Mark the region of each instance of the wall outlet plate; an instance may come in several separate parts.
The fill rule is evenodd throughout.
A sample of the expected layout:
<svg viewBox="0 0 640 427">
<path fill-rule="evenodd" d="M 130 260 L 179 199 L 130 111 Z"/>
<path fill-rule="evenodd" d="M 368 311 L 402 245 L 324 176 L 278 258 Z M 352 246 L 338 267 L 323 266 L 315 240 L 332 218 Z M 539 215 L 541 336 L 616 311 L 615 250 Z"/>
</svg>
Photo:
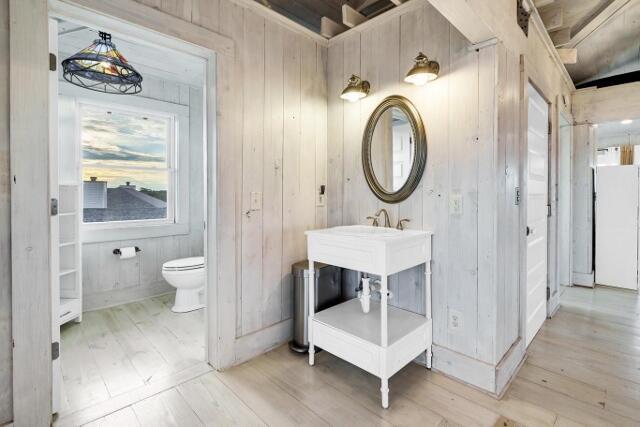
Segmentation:
<svg viewBox="0 0 640 427">
<path fill-rule="evenodd" d="M 463 318 L 462 313 L 458 311 L 453 309 L 449 309 L 448 314 L 448 329 L 453 332 L 459 332 L 463 330 Z"/>
</svg>

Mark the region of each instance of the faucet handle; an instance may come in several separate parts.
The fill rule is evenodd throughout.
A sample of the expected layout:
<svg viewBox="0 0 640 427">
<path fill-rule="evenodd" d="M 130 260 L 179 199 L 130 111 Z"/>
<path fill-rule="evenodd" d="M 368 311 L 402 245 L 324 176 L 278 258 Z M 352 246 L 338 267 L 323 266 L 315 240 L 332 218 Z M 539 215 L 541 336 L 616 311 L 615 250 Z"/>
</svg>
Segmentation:
<svg viewBox="0 0 640 427">
<path fill-rule="evenodd" d="M 366 219 L 374 221 L 372 222 L 372 226 L 377 227 L 379 226 L 378 217 L 367 216 Z"/>
<path fill-rule="evenodd" d="M 408 222 L 410 222 L 410 220 L 405 218 L 406 219 L 400 219 L 396 227 L 399 230 L 403 230 L 404 228 L 404 227 L 403 223 Z"/>
</svg>

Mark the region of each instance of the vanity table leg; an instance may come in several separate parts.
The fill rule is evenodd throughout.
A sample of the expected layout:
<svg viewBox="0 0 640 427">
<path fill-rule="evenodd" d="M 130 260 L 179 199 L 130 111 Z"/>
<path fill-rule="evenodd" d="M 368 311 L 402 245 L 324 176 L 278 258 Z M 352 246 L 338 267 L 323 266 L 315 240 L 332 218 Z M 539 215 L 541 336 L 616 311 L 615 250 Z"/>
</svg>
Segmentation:
<svg viewBox="0 0 640 427">
<path fill-rule="evenodd" d="M 389 394 L 387 368 L 387 358 L 386 351 L 388 344 L 388 320 L 387 316 L 388 284 L 388 276 L 384 275 L 381 278 L 381 345 L 383 349 L 380 359 L 381 395 L 382 407 L 386 409 L 389 405 Z"/>
<path fill-rule="evenodd" d="M 431 292 L 432 290 L 431 279 L 432 275 L 431 268 L 431 260 L 427 260 L 425 264 L 425 311 L 427 320 L 432 320 L 432 304 L 431 306 L 432 296 Z M 432 345 L 430 344 L 426 352 L 426 364 L 428 369 L 432 369 Z M 433 343 L 433 334 L 431 340 Z"/>
<path fill-rule="evenodd" d="M 312 325 L 314 316 L 315 300 L 315 273 L 314 262 L 311 260 L 309 260 L 308 291 L 308 323 L 307 328 L 309 349 L 308 347 L 309 359 L 309 365 L 313 366 L 315 362 L 314 359 L 315 351 L 313 343 L 313 329 Z"/>
</svg>

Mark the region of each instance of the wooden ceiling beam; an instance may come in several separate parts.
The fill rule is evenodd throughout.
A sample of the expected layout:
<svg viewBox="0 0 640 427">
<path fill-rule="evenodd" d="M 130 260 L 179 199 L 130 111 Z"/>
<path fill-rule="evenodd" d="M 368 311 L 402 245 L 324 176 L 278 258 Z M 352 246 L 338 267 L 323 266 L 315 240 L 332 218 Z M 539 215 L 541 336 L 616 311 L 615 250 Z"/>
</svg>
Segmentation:
<svg viewBox="0 0 640 427">
<path fill-rule="evenodd" d="M 570 42 L 571 38 L 571 28 L 564 28 L 550 33 L 550 37 L 555 47 L 562 47 L 566 45 Z"/>
<path fill-rule="evenodd" d="M 551 7 L 546 7 L 539 11 L 540 16 L 544 24 L 547 31 L 552 31 L 560 29 L 563 25 L 564 20 L 563 17 L 563 8 L 556 6 L 549 6 Z"/>
<path fill-rule="evenodd" d="M 342 18 L 343 24 L 350 28 L 352 28 L 368 20 L 366 16 L 363 15 L 359 12 L 350 6 L 345 3 L 342 7 Z"/>
<path fill-rule="evenodd" d="M 404 0 L 390 0 L 394 5 L 399 6 L 404 3 Z"/>
<path fill-rule="evenodd" d="M 327 17 L 322 17 L 320 24 L 320 31 L 321 35 L 327 38 L 331 38 L 349 29 L 345 25 L 338 23 Z"/>
<path fill-rule="evenodd" d="M 537 9 L 553 4 L 556 1 L 554 0 L 534 0 L 534 4 Z"/>
<path fill-rule="evenodd" d="M 594 13 L 592 17 L 573 33 L 570 42 L 565 46 L 571 48 L 576 47 L 591 34 L 607 22 L 611 18 L 624 9 L 624 8 L 635 1 L 632 0 L 612 0 L 603 7 L 598 12 Z"/>
<path fill-rule="evenodd" d="M 577 48 L 560 48 L 556 50 L 558 51 L 558 53 L 563 64 L 576 64 L 577 62 Z"/>
</svg>

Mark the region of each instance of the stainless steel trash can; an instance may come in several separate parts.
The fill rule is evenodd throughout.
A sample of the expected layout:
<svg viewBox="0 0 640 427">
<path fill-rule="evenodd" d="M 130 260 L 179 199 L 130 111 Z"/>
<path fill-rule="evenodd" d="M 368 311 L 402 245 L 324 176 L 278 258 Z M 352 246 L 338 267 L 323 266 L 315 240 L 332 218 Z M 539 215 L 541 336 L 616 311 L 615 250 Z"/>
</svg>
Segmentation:
<svg viewBox="0 0 640 427">
<path fill-rule="evenodd" d="M 308 261 L 300 261 L 292 265 L 294 304 L 293 318 L 294 322 L 293 340 L 289 343 L 289 347 L 296 352 L 304 353 L 308 351 L 308 306 L 309 276 Z M 315 294 L 315 311 L 319 311 L 340 303 L 342 301 L 341 268 L 320 263 L 315 263 L 315 284 L 314 288 Z"/>
</svg>

